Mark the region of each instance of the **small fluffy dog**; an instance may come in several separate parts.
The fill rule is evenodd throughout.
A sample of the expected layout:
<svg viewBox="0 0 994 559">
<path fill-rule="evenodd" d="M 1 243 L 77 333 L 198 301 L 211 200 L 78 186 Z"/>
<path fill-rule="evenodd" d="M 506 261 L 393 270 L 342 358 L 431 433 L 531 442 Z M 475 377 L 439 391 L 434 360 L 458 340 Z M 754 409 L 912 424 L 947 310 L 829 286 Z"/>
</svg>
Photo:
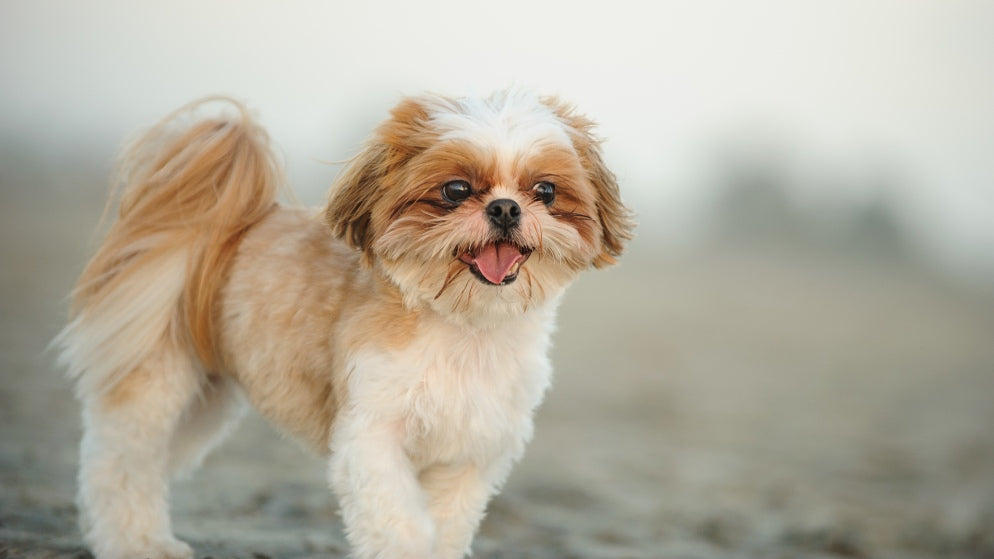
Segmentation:
<svg viewBox="0 0 994 559">
<path fill-rule="evenodd" d="M 512 90 L 481 99 L 427 95 L 403 100 L 340 174 L 326 208 L 319 211 L 281 206 L 276 200 L 283 179 L 264 132 L 235 101 L 236 116 L 178 123 L 197 103 L 167 118 L 137 141 L 124 156 L 119 183 L 123 189 L 118 218 L 77 284 L 71 320 L 57 341 L 84 411 L 78 500 L 84 537 L 98 559 L 190 558 L 193 550 L 173 536 L 168 511 L 168 481 L 172 475 L 190 471 L 234 424 L 246 399 L 271 421 L 327 457 L 329 483 L 339 498 L 347 537 L 358 559 L 445 559 L 465 556 L 489 499 L 501 486 L 532 434 L 532 416 L 550 381 L 548 350 L 555 311 L 564 289 L 583 269 L 614 263 L 634 225 L 591 132 L 593 123 L 558 100 Z"/>
</svg>

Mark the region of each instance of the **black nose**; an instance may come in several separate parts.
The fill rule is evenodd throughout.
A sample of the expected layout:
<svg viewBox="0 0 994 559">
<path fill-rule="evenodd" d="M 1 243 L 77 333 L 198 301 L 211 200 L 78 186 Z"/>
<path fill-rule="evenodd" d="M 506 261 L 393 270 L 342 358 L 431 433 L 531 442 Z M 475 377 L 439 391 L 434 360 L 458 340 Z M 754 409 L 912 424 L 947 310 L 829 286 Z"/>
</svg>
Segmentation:
<svg viewBox="0 0 994 559">
<path fill-rule="evenodd" d="M 486 213 L 494 226 L 500 229 L 505 233 L 518 226 L 520 221 L 521 209 L 519 205 L 513 200 L 509 199 L 497 199 L 488 204 L 486 208 Z"/>
</svg>

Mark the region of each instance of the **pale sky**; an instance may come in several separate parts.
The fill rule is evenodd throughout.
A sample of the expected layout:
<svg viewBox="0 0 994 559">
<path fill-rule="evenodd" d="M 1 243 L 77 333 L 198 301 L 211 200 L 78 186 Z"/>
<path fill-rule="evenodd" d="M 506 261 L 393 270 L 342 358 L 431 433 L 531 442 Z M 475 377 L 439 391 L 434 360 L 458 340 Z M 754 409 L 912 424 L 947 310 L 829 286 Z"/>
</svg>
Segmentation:
<svg viewBox="0 0 994 559">
<path fill-rule="evenodd" d="M 902 190 L 892 194 L 927 245 L 950 258 L 994 258 L 994 2 L 914 1 L 610 2 L 528 1 L 288 2 L 258 0 L 139 2 L 120 0 L 0 1 L 0 127 L 56 153 L 90 149 L 110 157 L 125 136 L 193 98 L 214 93 L 234 94 L 256 109 L 286 158 L 294 185 L 304 200 L 319 201 L 336 170 L 321 162 L 345 159 L 401 96 L 427 90 L 450 94 L 483 93 L 512 84 L 562 96 L 599 122 L 607 159 L 621 179 L 626 198 L 637 208 L 644 232 L 676 235 L 695 226 L 716 149 L 726 144 L 770 146 L 793 157 L 799 179 L 798 198 L 813 205 L 847 203 L 868 196 L 861 180 L 885 167 L 895 169 Z M 824 172 L 852 179 L 830 188 L 818 179 Z"/>
</svg>

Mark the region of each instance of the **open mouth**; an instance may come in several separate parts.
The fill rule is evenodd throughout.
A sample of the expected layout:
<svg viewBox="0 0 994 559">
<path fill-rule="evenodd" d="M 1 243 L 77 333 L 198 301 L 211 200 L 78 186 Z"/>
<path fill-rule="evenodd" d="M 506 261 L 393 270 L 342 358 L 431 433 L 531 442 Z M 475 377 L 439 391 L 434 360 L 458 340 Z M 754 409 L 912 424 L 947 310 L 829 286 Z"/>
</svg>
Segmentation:
<svg viewBox="0 0 994 559">
<path fill-rule="evenodd" d="M 484 283 L 495 285 L 507 285 L 516 280 L 521 266 L 529 257 L 532 251 L 504 241 L 497 241 L 483 246 L 473 251 L 463 253 L 458 257 L 462 262 L 468 265 L 473 274 Z"/>
</svg>

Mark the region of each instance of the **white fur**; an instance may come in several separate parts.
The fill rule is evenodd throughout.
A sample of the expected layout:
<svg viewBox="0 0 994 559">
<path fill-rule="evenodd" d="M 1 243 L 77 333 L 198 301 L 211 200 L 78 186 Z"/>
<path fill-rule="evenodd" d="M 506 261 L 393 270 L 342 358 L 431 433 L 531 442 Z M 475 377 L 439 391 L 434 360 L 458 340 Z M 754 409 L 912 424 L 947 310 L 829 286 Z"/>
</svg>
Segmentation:
<svg viewBox="0 0 994 559">
<path fill-rule="evenodd" d="M 524 90 L 511 90 L 489 98 L 466 97 L 456 100 L 460 110 L 442 109 L 432 113 L 432 122 L 442 133 L 441 140 L 466 140 L 483 148 L 496 150 L 508 160 L 518 154 L 526 153 L 540 145 L 553 145 L 572 146 L 566 127 L 550 108 L 540 102 L 539 98 L 532 92 Z"/>
<path fill-rule="evenodd" d="M 168 507 L 169 447 L 183 409 L 196 393 L 198 383 L 194 366 L 177 351 L 167 351 L 160 355 L 148 356 L 140 371 L 131 374 L 146 374 L 149 380 L 149 389 L 136 394 L 125 403 L 112 409 L 102 406 L 98 397 L 85 396 L 83 400 L 84 435 L 81 442 L 78 503 L 81 514 L 80 523 L 85 539 L 96 557 L 103 559 L 132 559 L 139 557 L 185 559 L 193 556 L 190 547 L 172 536 Z"/>
<path fill-rule="evenodd" d="M 466 554 L 489 497 L 504 483 L 513 462 L 519 458 L 532 434 L 532 414 L 549 385 L 551 368 L 546 356 L 556 302 L 496 327 L 473 329 L 436 317 L 405 350 L 391 353 L 363 351 L 349 361 L 351 399 L 341 411 L 331 437 L 330 481 L 341 501 L 345 523 L 358 558 L 458 558 Z"/>
</svg>

